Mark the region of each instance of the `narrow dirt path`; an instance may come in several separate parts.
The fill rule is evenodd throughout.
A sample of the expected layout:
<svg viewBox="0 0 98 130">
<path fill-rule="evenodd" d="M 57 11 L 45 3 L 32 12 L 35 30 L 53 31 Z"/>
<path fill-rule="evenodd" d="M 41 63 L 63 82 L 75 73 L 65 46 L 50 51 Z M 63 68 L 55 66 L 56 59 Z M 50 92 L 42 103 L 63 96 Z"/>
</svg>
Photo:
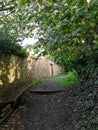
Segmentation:
<svg viewBox="0 0 98 130">
<path fill-rule="evenodd" d="M 61 87 L 57 81 L 49 80 L 48 81 L 44 81 L 44 82 L 36 86 L 31 88 L 26 92 L 24 94 L 21 98 L 20 101 L 20 105 L 5 124 L 0 127 L 0 130 L 80 130 L 79 123 L 80 118 L 79 115 L 77 108 L 77 104 L 76 103 L 77 99 L 76 95 L 74 95 L 72 88 L 67 88 L 65 89 Z"/>
</svg>

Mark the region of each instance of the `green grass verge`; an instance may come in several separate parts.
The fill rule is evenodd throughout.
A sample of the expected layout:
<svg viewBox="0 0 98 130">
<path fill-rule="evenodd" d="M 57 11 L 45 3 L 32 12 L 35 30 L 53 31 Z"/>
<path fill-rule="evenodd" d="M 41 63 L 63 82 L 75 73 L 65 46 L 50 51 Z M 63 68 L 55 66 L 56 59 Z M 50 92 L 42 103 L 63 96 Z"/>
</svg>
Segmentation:
<svg viewBox="0 0 98 130">
<path fill-rule="evenodd" d="M 58 76 L 53 78 L 55 80 L 59 81 L 59 83 L 63 86 L 75 86 L 79 84 L 76 71 L 71 71 L 73 72 L 69 72 L 65 75 Z"/>
<path fill-rule="evenodd" d="M 79 83 L 78 79 L 77 76 L 78 78 L 76 71 L 72 71 L 68 72 L 66 75 L 62 75 L 45 78 L 42 78 L 38 80 L 33 81 L 32 86 L 37 85 L 41 83 L 46 80 L 51 79 L 52 81 L 52 79 L 57 81 L 63 86 L 77 86 Z"/>
</svg>

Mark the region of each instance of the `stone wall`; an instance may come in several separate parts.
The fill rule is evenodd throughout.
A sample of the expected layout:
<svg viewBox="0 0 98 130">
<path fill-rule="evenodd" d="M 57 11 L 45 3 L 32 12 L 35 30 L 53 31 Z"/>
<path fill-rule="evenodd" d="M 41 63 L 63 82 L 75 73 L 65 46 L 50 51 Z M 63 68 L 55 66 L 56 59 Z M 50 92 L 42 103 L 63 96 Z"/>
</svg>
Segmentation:
<svg viewBox="0 0 98 130">
<path fill-rule="evenodd" d="M 48 60 L 44 59 L 37 59 L 39 60 L 35 61 L 34 74 L 34 79 L 39 79 L 43 77 L 48 77 L 49 75 L 49 69 L 46 69 L 49 67 L 48 62 Z"/>
<path fill-rule="evenodd" d="M 40 59 L 36 61 L 35 60 L 34 74 L 34 78 L 37 79 L 44 77 L 46 77 L 58 75 L 62 73 L 63 71 L 64 73 L 63 67 L 62 67 L 58 65 L 54 62 L 52 60 L 46 59 Z"/>
<path fill-rule="evenodd" d="M 15 86 L 26 84 L 28 82 L 29 84 L 32 80 L 34 68 L 34 59 L 30 58 L 30 57 L 26 59 L 22 59 L 15 56 L 6 56 L 8 57 L 3 56 L 5 57 L 0 57 L 0 86 L 6 86 L 15 85 Z"/>
<path fill-rule="evenodd" d="M 30 57 L 26 59 L 22 59 L 15 56 L 6 56 L 8 57 L 3 56 L 5 57 L 0 57 L 0 87 L 3 86 L 11 86 L 9 85 L 17 86 L 31 83 L 35 79 L 39 79 L 43 77 L 47 77 L 57 75 L 61 73 L 62 73 L 62 67 L 59 66 L 52 61 L 47 59 L 39 59 L 36 61 L 31 57 Z"/>
</svg>

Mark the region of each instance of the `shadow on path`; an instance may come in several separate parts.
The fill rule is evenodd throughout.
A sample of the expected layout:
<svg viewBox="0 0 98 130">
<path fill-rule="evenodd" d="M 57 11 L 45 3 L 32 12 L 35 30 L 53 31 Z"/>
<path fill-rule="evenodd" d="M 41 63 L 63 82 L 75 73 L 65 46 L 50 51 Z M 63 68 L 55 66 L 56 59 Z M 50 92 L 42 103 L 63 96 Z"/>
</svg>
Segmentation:
<svg viewBox="0 0 98 130">
<path fill-rule="evenodd" d="M 9 130 L 13 128 L 15 130 L 80 130 L 78 122 L 79 122 L 79 114 L 76 105 L 77 98 L 78 97 L 74 96 L 72 88 L 67 88 L 65 89 L 60 86 L 57 81 L 49 80 L 48 81 L 44 81 L 44 82 L 38 85 L 31 88 L 26 92 L 24 94 L 21 98 L 20 101 L 20 105 L 22 108 L 20 112 L 20 108 L 17 108 L 16 112 L 12 113 L 15 115 L 21 116 L 24 110 L 25 107 L 26 109 L 25 113 L 24 111 L 24 116 L 18 119 L 18 122 L 12 126 L 11 125 L 7 126 L 11 128 L 9 129 L 1 129 L 4 130 Z M 13 117 L 11 117 L 9 122 L 12 122 L 10 121 L 14 119 L 14 115 Z M 5 128 L 4 126 L 1 128 Z M 9 123 L 6 125 L 11 124 Z M 16 124 L 17 126 L 17 127 L 15 126 Z M 43 92 L 45 93 L 40 93 Z"/>
</svg>

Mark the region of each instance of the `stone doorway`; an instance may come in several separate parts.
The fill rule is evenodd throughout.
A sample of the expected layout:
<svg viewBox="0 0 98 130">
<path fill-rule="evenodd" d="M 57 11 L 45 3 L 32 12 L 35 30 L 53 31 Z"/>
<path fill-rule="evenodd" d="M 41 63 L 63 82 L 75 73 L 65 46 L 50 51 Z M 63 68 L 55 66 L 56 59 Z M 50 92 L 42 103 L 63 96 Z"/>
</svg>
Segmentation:
<svg viewBox="0 0 98 130">
<path fill-rule="evenodd" d="M 53 65 L 54 64 L 50 63 L 50 76 L 53 76 Z"/>
</svg>

